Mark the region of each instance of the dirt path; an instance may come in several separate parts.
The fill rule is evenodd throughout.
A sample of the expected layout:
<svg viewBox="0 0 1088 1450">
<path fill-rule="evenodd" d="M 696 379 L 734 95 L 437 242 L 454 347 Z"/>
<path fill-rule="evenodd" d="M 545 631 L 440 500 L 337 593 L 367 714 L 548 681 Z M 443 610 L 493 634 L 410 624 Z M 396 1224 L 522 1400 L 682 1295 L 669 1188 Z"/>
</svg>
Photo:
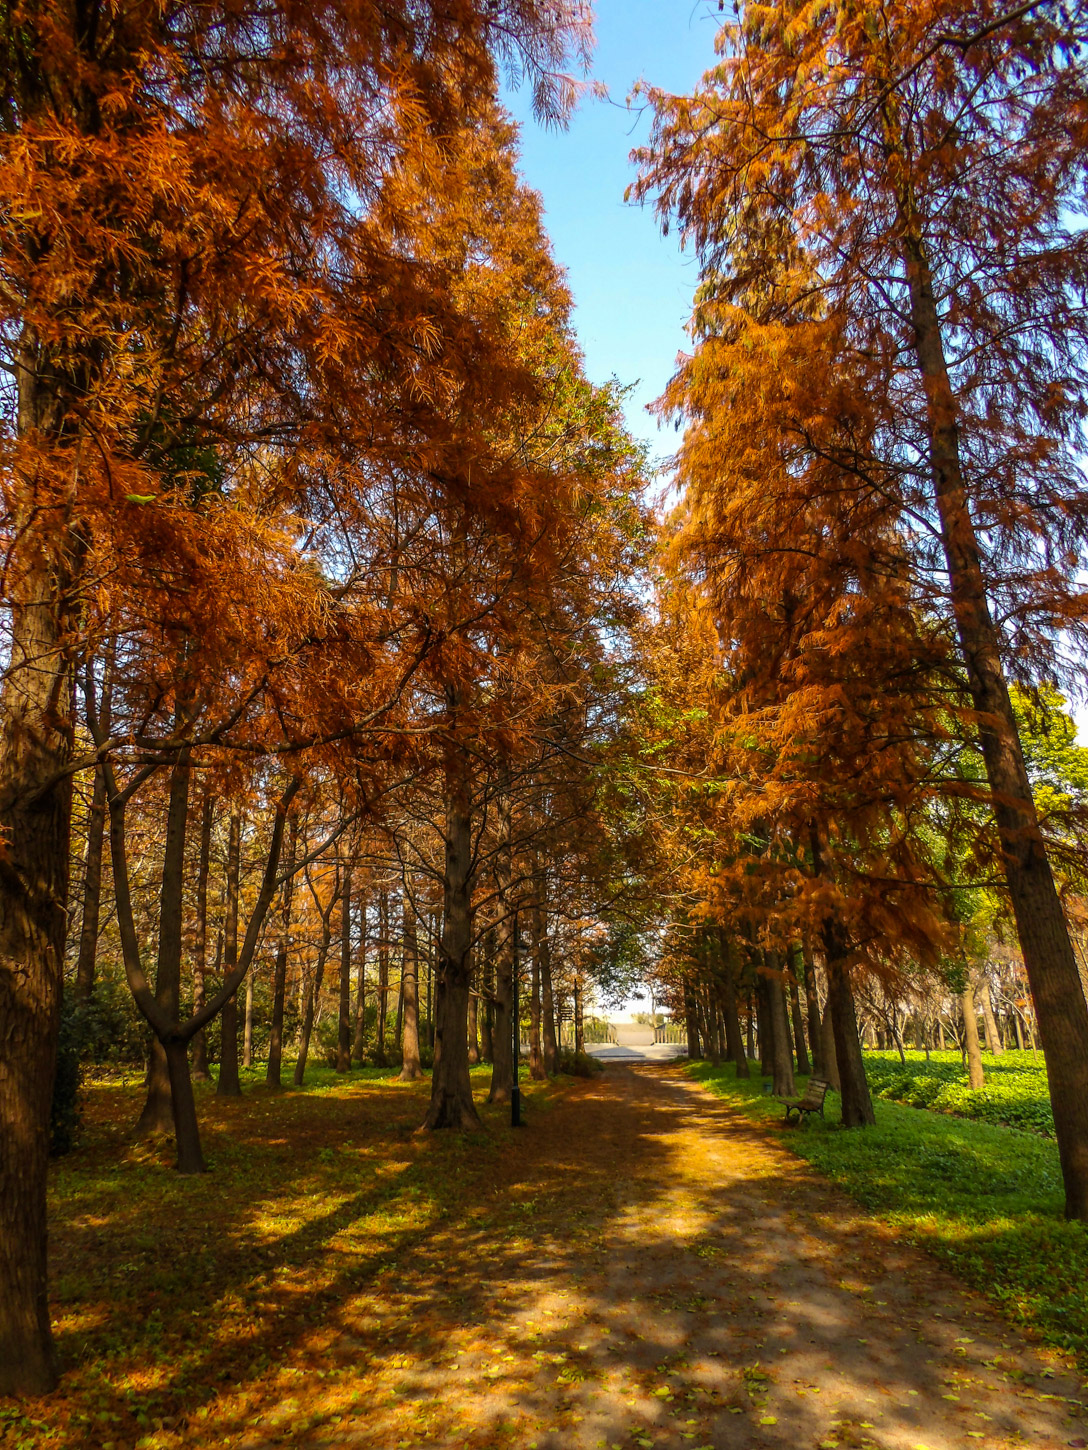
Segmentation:
<svg viewBox="0 0 1088 1450">
<path fill-rule="evenodd" d="M 496 1173 L 493 1202 L 455 1216 L 367 1288 L 350 1296 L 291 1370 L 280 1402 L 266 1399 L 256 1425 L 239 1443 L 253 1448 L 282 1443 L 345 1447 L 450 1446 L 615 1450 L 871 1446 L 887 1450 L 1086 1445 L 1088 1431 L 1074 1398 L 1083 1387 L 1018 1338 L 979 1298 L 819 1183 L 779 1143 L 670 1067 L 615 1066 L 509 1138 Z M 297 1414 L 316 1373 L 327 1383 L 321 1424 L 304 1433 Z"/>
</svg>

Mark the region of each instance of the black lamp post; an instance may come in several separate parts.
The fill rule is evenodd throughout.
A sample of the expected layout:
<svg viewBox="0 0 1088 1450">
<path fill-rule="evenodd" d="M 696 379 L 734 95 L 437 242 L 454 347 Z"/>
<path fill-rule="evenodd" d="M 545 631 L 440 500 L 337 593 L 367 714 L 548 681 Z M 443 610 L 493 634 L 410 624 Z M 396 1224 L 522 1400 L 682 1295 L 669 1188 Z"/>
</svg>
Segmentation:
<svg viewBox="0 0 1088 1450">
<path fill-rule="evenodd" d="M 520 975 L 518 915 L 515 911 L 513 928 L 512 993 L 512 1034 L 513 1081 L 511 1097 L 511 1127 L 522 1127 L 521 1117 L 519 1075 L 520 1061 L 519 973 Z"/>
</svg>

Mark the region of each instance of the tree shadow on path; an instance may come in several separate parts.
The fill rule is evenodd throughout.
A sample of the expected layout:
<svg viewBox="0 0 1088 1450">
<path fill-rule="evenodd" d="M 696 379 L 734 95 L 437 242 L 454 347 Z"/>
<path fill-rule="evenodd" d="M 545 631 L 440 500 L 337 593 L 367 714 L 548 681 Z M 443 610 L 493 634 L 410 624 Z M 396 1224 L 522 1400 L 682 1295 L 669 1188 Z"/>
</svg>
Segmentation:
<svg viewBox="0 0 1088 1450">
<path fill-rule="evenodd" d="M 147 1264 L 159 1264 L 170 1215 L 176 1251 L 166 1278 L 174 1291 L 159 1310 L 163 1355 L 148 1360 L 146 1333 L 126 1358 L 122 1321 L 162 1295 L 154 1280 L 106 1307 L 104 1322 L 81 1329 L 83 1352 L 114 1345 L 103 1374 L 73 1376 L 60 1444 L 308 1446 L 631 1447 L 877 1447 L 886 1450 L 1074 1444 L 1085 1437 L 1074 1378 L 1054 1369 L 968 1289 L 824 1185 L 764 1127 L 754 1125 L 671 1067 L 613 1065 L 604 1076 L 527 1105 L 528 1127 L 517 1133 L 493 1114 L 488 1132 L 468 1139 L 412 1137 L 421 1092 L 365 1083 L 333 1099 L 253 1101 L 220 1117 L 220 1183 L 186 1188 L 163 1178 L 163 1223 L 119 1199 L 95 1220 L 91 1182 L 64 1234 L 66 1259 L 150 1231 Z M 206 1233 L 227 1250 L 200 1254 L 201 1212 Z M 299 1172 L 299 1141 L 310 1149 L 314 1173 Z M 141 1425 L 132 1406 L 134 1382 L 145 1406 Z"/>
</svg>

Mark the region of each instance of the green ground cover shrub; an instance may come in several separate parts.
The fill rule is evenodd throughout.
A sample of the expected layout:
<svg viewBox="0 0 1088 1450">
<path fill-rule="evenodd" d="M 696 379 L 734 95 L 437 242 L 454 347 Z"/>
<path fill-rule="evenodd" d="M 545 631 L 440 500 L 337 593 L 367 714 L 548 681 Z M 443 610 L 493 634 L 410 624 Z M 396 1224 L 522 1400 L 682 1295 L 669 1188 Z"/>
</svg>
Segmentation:
<svg viewBox="0 0 1088 1450">
<path fill-rule="evenodd" d="M 899 1228 L 905 1236 L 948 1264 L 963 1279 L 996 1303 L 1010 1318 L 1031 1328 L 1049 1343 L 1075 1352 L 1088 1368 L 1088 1226 L 1062 1220 L 1064 1200 L 1056 1144 L 1037 1133 L 913 1109 L 893 1101 L 876 1101 L 876 1128 L 845 1130 L 840 1124 L 837 1094 L 828 1094 L 825 1122 L 813 1117 L 803 1128 L 782 1129 L 783 1142 L 861 1205 Z M 733 1067 L 693 1063 L 687 1069 L 690 1075 L 752 1117 L 780 1125 L 783 1114 L 780 1102 L 762 1094 L 759 1080 L 736 1080 Z"/>
<path fill-rule="evenodd" d="M 905 1067 L 894 1052 L 867 1052 L 866 1069 L 874 1095 L 911 1106 L 1017 1128 L 1053 1137 L 1054 1130 L 1044 1058 L 1027 1051 L 1009 1051 L 996 1058 L 984 1053 L 985 1086 L 979 1090 L 970 1090 L 966 1069 L 957 1052 L 933 1052 L 928 1060 L 922 1051 L 908 1052 Z"/>
</svg>

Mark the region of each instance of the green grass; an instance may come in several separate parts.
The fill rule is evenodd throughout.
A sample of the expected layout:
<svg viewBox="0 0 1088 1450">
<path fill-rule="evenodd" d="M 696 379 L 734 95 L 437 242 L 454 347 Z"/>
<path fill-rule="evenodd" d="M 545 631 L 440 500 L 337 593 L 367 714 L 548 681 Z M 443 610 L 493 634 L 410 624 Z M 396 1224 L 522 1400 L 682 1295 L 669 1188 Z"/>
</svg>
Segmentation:
<svg viewBox="0 0 1088 1450">
<path fill-rule="evenodd" d="M 968 1085 L 967 1073 L 958 1052 L 933 1052 L 928 1061 L 922 1051 L 908 1051 L 905 1066 L 896 1052 L 867 1052 L 866 1067 L 873 1094 L 910 1106 L 1025 1130 L 1053 1137 L 1054 1129 L 1044 1058 L 1027 1051 L 1008 1051 L 996 1058 L 984 1053 L 985 1087 L 972 1091 Z"/>
<path fill-rule="evenodd" d="M 1088 1225 L 1064 1222 L 1062 1186 L 1056 1144 L 1035 1133 L 910 1108 L 891 1101 L 876 1100 L 876 1128 L 844 1131 L 839 1122 L 838 1098 L 829 1094 L 826 1123 L 817 1118 L 800 1128 L 783 1131 L 786 1144 L 866 1209 L 872 1211 L 953 1268 L 960 1277 L 990 1298 L 1013 1320 L 1029 1327 L 1048 1343 L 1076 1353 L 1082 1365 L 1088 1365 Z M 733 1067 L 691 1063 L 689 1074 L 754 1118 L 782 1122 L 782 1106 L 762 1092 L 760 1080 L 736 1081 Z"/>
</svg>

